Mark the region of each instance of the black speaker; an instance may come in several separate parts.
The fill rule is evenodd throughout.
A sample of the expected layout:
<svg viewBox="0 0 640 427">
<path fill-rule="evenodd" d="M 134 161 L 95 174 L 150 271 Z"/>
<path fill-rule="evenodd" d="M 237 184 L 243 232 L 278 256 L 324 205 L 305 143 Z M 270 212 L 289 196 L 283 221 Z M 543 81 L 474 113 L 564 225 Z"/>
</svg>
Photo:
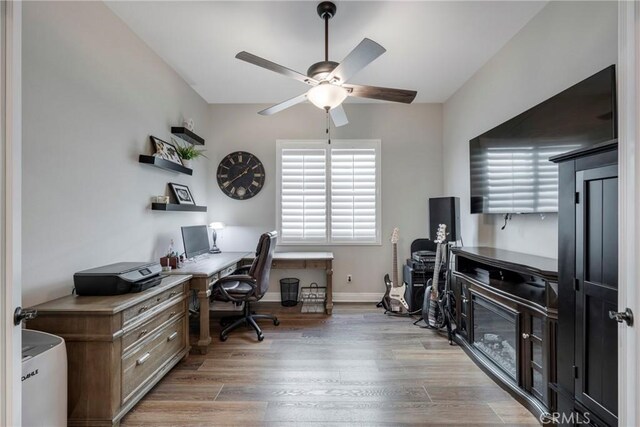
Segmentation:
<svg viewBox="0 0 640 427">
<path fill-rule="evenodd" d="M 456 241 L 460 240 L 460 199 L 456 197 L 429 198 L 429 232 L 432 240 L 436 239 L 436 234 L 439 224 L 446 224 L 447 237 L 447 241 Z"/>
<path fill-rule="evenodd" d="M 413 268 L 405 264 L 403 271 L 403 280 L 407 287 L 405 291 L 405 299 L 408 303 L 410 312 L 421 310 L 423 303 L 425 288 L 426 288 L 427 274 L 415 272 Z"/>
</svg>

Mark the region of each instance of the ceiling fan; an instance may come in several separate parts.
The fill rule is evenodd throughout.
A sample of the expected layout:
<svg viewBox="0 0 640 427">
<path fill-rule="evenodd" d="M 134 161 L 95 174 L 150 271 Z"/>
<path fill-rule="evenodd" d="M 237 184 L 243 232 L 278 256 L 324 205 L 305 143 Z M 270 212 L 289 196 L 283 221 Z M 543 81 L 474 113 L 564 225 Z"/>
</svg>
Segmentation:
<svg viewBox="0 0 640 427">
<path fill-rule="evenodd" d="M 323 1 L 317 7 L 317 14 L 324 20 L 325 28 L 325 59 L 310 66 L 306 75 L 244 51 L 237 54 L 236 58 L 297 80 L 312 86 L 307 92 L 261 111 L 260 115 L 271 115 L 308 100 L 318 107 L 327 111 L 336 127 L 346 125 L 348 121 L 341 103 L 349 96 L 405 103 L 409 104 L 413 101 L 417 93 L 416 91 L 380 87 L 346 84 L 354 75 L 386 51 L 381 45 L 367 38 L 363 39 L 347 56 L 341 63 L 330 61 L 328 55 L 329 20 L 335 15 L 337 8 L 333 2 Z"/>
</svg>

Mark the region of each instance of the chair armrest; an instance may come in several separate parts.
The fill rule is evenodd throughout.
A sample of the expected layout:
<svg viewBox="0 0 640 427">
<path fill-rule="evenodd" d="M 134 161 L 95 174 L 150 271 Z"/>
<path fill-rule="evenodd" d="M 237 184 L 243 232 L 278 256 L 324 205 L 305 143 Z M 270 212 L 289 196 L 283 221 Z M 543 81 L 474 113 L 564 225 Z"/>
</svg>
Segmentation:
<svg viewBox="0 0 640 427">
<path fill-rule="evenodd" d="M 241 302 L 245 301 L 245 298 L 236 298 L 230 295 L 225 288 L 221 285 L 225 283 L 232 282 L 240 282 L 245 283 L 251 286 L 252 290 L 251 292 L 246 294 L 246 297 L 250 296 L 255 295 L 257 289 L 257 285 L 256 281 L 253 277 L 246 275 L 230 275 L 217 280 L 212 286 L 212 290 L 217 287 L 222 295 L 226 298 L 234 302 Z"/>
</svg>

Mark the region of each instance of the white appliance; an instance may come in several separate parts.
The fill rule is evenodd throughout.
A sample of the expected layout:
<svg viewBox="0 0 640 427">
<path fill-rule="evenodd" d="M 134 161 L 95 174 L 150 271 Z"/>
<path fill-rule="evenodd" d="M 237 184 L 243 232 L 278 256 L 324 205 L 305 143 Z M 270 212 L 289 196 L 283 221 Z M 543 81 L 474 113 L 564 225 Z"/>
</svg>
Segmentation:
<svg viewBox="0 0 640 427">
<path fill-rule="evenodd" d="M 67 359 L 65 343 L 62 338 L 44 332 L 22 329 L 22 423 L 24 427 L 31 427 L 48 426 L 55 427 L 67 425 Z"/>
</svg>

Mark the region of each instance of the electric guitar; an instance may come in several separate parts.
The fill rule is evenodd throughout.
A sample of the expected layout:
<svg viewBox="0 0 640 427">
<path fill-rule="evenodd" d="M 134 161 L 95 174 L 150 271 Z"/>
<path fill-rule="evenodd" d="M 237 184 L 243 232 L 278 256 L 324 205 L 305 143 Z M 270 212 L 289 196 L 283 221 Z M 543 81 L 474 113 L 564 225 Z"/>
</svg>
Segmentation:
<svg viewBox="0 0 640 427">
<path fill-rule="evenodd" d="M 443 313 L 440 305 L 438 285 L 440 273 L 441 263 L 444 253 L 442 247 L 446 239 L 446 224 L 440 224 L 436 236 L 437 247 L 436 251 L 434 271 L 430 289 L 426 289 L 429 294 L 427 323 L 430 327 L 437 328 L 441 327 Z"/>
<path fill-rule="evenodd" d="M 407 302 L 404 297 L 406 289 L 406 285 L 403 283 L 400 287 L 399 285 L 397 263 L 397 245 L 399 238 L 399 228 L 394 228 L 391 238 L 391 242 L 393 246 L 393 281 L 391 281 L 388 273 L 384 277 L 385 286 L 387 290 L 383 299 L 383 304 L 386 310 L 397 312 L 401 310 L 399 303 L 408 311 L 409 307 Z M 389 308 L 384 304 L 385 300 L 387 301 Z"/>
</svg>

